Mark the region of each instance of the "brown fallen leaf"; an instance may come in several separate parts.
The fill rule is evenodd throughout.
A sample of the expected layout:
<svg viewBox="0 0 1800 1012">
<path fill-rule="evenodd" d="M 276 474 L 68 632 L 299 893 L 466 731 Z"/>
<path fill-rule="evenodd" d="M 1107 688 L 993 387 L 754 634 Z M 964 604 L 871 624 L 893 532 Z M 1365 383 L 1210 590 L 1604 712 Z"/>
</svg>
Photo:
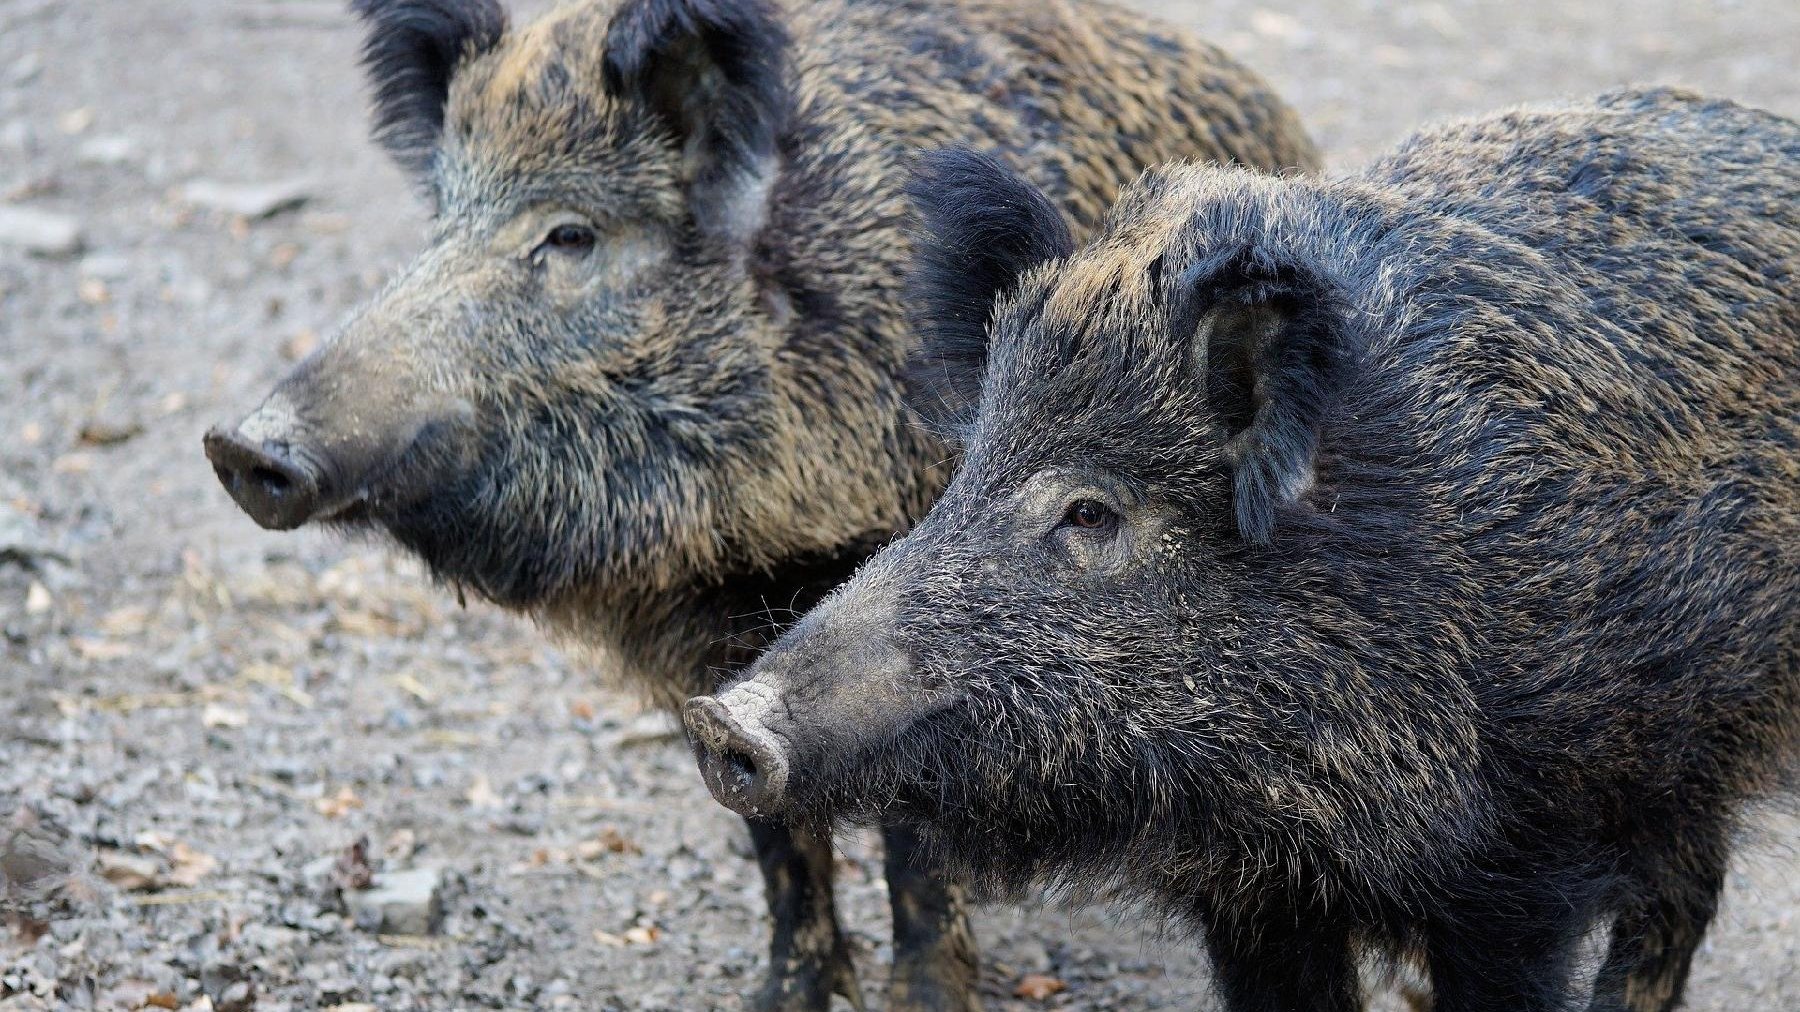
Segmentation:
<svg viewBox="0 0 1800 1012">
<path fill-rule="evenodd" d="M 577 843 L 573 849 L 573 855 L 577 860 L 593 861 L 609 853 L 635 855 L 643 853 L 641 847 L 612 827 L 608 826 L 602 828 L 594 838 Z"/>
<path fill-rule="evenodd" d="M 366 890 L 372 886 L 375 872 L 369 857 L 369 838 L 365 835 L 352 842 L 338 857 L 333 867 L 331 878 L 342 890 Z"/>
<path fill-rule="evenodd" d="M 81 443 L 88 446 L 103 447 L 118 445 L 135 438 L 144 432 L 143 424 L 133 421 L 123 421 L 95 419 L 82 423 L 77 436 Z"/>
<path fill-rule="evenodd" d="M 158 875 L 156 886 L 189 889 L 218 868 L 218 859 L 164 833 L 146 832 L 138 835 L 134 841 L 140 850 L 162 856 L 170 867 Z"/>
<path fill-rule="evenodd" d="M 635 945 L 652 945 L 659 941 L 662 934 L 659 928 L 654 925 L 639 925 L 626 930 L 622 936 L 627 943 Z"/>
<path fill-rule="evenodd" d="M 184 843 L 176 842 L 167 854 L 173 866 L 163 877 L 163 884 L 180 888 L 191 888 L 218 868 L 217 859 Z"/>
<path fill-rule="evenodd" d="M 80 637 L 72 637 L 69 641 L 70 646 L 79 657 L 86 660 L 103 662 L 124 659 L 135 651 L 130 644 L 113 641 Z"/>
<path fill-rule="evenodd" d="M 146 606 L 126 606 L 114 610 L 106 614 L 100 621 L 100 628 L 109 638 L 124 638 L 142 634 L 147 628 L 151 615 L 151 609 Z"/>
<path fill-rule="evenodd" d="M 97 857 L 97 865 L 100 875 L 119 889 L 126 891 L 138 891 L 150 889 L 157 886 L 161 869 L 160 863 L 152 858 L 115 851 L 102 850 Z"/>
<path fill-rule="evenodd" d="M 317 332 L 310 328 L 303 328 L 292 335 L 281 345 L 280 352 L 283 358 L 289 361 L 296 361 L 306 358 L 322 344 L 321 339 Z"/>
<path fill-rule="evenodd" d="M 570 711 L 572 716 L 579 720 L 592 721 L 596 715 L 596 708 L 593 703 L 585 699 L 576 699 L 570 705 Z"/>
<path fill-rule="evenodd" d="M 1042 1002 L 1067 989 L 1066 983 L 1058 978 L 1044 974 L 1031 973 L 1022 977 L 1013 992 L 1015 997 Z"/>
</svg>

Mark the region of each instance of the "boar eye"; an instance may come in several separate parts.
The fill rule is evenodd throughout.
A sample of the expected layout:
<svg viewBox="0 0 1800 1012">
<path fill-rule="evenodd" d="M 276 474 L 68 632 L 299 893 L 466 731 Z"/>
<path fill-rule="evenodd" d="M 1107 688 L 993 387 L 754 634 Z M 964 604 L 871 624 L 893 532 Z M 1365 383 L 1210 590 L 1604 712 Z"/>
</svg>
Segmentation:
<svg viewBox="0 0 1800 1012">
<path fill-rule="evenodd" d="M 572 254 L 582 254 L 592 249 L 596 242 L 596 234 L 592 228 L 577 224 L 561 224 L 552 228 L 543 241 L 542 247 Z"/>
<path fill-rule="evenodd" d="M 1116 524 L 1118 517 L 1117 513 L 1103 503 L 1093 499 L 1079 499 L 1069 505 L 1062 519 L 1062 525 L 1085 530 L 1100 531 L 1109 530 Z"/>
</svg>

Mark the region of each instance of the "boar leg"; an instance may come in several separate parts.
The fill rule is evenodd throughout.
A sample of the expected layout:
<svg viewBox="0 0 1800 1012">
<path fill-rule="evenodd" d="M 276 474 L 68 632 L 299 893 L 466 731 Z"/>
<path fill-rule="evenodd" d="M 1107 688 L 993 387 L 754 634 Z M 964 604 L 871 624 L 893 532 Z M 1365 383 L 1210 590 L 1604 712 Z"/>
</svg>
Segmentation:
<svg viewBox="0 0 1800 1012">
<path fill-rule="evenodd" d="M 770 946 L 770 975 L 753 1006 L 760 1012 L 828 1012 L 833 992 L 845 996 L 858 1011 L 864 1007 L 850 950 L 840 930 L 835 911 L 832 882 L 833 854 L 829 837 L 767 821 L 747 820 L 763 877 L 774 929 Z"/>
<path fill-rule="evenodd" d="M 1487 897 L 1482 909 L 1467 911 L 1464 918 L 1450 929 L 1435 933 L 1427 942 L 1427 957 L 1434 996 L 1433 1012 L 1560 1012 L 1569 1008 L 1573 954 L 1584 928 L 1583 919 L 1566 904 L 1554 911 L 1555 898 L 1547 895 L 1533 897 L 1499 895 Z"/>
<path fill-rule="evenodd" d="M 1219 993 L 1228 1012 L 1286 1012 L 1303 1009 L 1309 1012 L 1359 1012 L 1363 1007 L 1348 932 L 1313 914 L 1289 909 L 1270 909 L 1236 915 L 1214 910 L 1203 911 L 1201 919 Z"/>
<path fill-rule="evenodd" d="M 932 865 L 913 829 L 887 826 L 883 832 L 886 851 L 885 870 L 892 908 L 894 961 L 891 971 L 888 1004 L 889 1012 L 925 1012 L 930 1009 L 951 1012 L 975 1012 L 981 1008 L 978 992 L 978 955 L 960 886 L 946 880 Z"/>
<path fill-rule="evenodd" d="M 1597 977 L 1590 1012 L 1668 1012 L 1680 1004 L 1692 958 L 1715 913 L 1725 877 L 1727 860 L 1725 846 L 1716 843 L 1698 847 L 1681 862 L 1672 862 L 1647 889 L 1645 897 L 1616 916 L 1606 958 Z"/>
</svg>

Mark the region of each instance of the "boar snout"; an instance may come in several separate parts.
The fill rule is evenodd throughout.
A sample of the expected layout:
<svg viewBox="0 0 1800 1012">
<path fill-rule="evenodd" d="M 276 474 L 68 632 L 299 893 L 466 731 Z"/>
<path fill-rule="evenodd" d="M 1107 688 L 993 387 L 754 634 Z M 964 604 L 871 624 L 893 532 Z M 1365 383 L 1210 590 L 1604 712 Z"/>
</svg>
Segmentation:
<svg viewBox="0 0 1800 1012">
<path fill-rule="evenodd" d="M 682 711 L 691 744 L 708 788 L 722 805 L 744 816 L 767 816 L 779 812 L 784 807 L 790 760 L 783 739 L 764 725 L 756 715 L 767 711 L 770 693 L 758 683 L 747 682 L 716 698 L 700 697 L 689 700 Z"/>
<path fill-rule="evenodd" d="M 235 426 L 219 425 L 206 432 L 204 450 L 220 482 L 242 510 L 265 529 L 284 530 L 298 528 L 316 517 L 328 496 L 323 468 L 293 440 L 291 413 L 273 399 Z"/>
</svg>

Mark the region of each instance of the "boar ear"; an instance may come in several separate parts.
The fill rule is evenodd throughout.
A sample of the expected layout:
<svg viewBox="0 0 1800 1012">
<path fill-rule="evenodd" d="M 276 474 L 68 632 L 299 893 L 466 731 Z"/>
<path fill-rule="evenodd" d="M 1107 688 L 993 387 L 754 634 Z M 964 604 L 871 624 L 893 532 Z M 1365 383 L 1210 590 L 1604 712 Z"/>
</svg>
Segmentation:
<svg viewBox="0 0 1800 1012">
<path fill-rule="evenodd" d="M 1241 538 L 1252 544 L 1268 544 L 1274 533 L 1278 512 L 1299 502 L 1312 486 L 1320 427 L 1336 399 L 1348 364 L 1347 311 L 1330 286 L 1306 267 L 1282 264 L 1254 250 L 1224 251 L 1183 273 L 1170 331 L 1178 340 L 1192 336 L 1195 362 L 1205 386 L 1207 402 L 1227 434 L 1226 453 L 1233 467 L 1235 517 Z"/>
<path fill-rule="evenodd" d="M 451 78 L 463 59 L 493 47 L 505 30 L 507 16 L 496 0 L 351 0 L 351 11 L 368 26 L 362 59 L 373 86 L 374 135 L 404 169 L 419 175 L 428 170 L 439 140 Z"/>
<path fill-rule="evenodd" d="M 1064 216 L 1043 192 L 993 158 L 965 149 L 946 149 L 921 156 L 907 189 L 921 226 L 909 278 L 908 306 L 913 326 L 921 341 L 909 367 L 908 387 L 912 406 L 932 427 L 949 437 L 973 423 L 987 361 L 989 325 L 997 303 L 1032 267 L 1071 255 L 1074 243 Z"/>
<path fill-rule="evenodd" d="M 788 36 L 769 0 L 630 0 L 612 19 L 606 37 L 605 70 L 608 92 L 644 103 L 663 123 L 681 145 L 691 210 L 702 232 L 748 245 L 767 220 L 768 193 L 778 171 L 778 143 L 790 120 L 793 100 L 787 79 Z"/>
</svg>

